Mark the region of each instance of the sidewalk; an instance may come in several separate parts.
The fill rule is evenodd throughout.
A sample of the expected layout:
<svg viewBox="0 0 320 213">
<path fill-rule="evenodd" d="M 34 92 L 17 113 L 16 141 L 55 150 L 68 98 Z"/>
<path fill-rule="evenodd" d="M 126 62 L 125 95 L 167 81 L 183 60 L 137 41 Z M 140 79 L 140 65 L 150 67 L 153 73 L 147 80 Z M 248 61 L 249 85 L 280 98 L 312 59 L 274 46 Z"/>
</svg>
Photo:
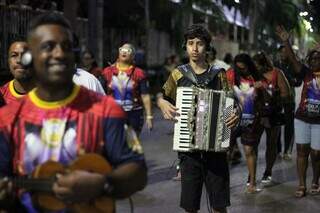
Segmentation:
<svg viewBox="0 0 320 213">
<path fill-rule="evenodd" d="M 141 140 L 143 145 L 149 171 L 148 172 L 149 181 L 147 187 L 142 191 L 137 193 L 133 196 L 134 208 L 134 213 L 180 213 L 185 212 L 179 207 L 180 191 L 180 182 L 175 182 L 170 179 L 176 174 L 173 165 L 176 159 L 177 154 L 172 151 L 173 124 L 162 119 L 160 112 L 156 110 L 154 130 L 151 133 L 144 129 L 141 136 Z M 264 189 L 261 193 L 253 195 L 244 194 L 247 177 L 247 168 L 243 158 L 240 164 L 230 168 L 231 192 L 231 205 L 228 209 L 228 213 L 313 213 L 320 212 L 320 195 L 316 196 L 307 196 L 301 199 L 294 198 L 294 192 L 298 184 L 297 179 L 295 163 L 295 152 L 292 161 L 277 160 L 273 170 L 273 175 L 274 185 Z M 257 171 L 257 180 L 261 179 L 265 164 L 264 158 L 265 150 L 265 139 L 263 138 L 260 144 Z M 130 213 L 129 200 L 117 201 L 117 213 Z M 200 213 L 208 213 L 205 191 L 204 189 L 203 193 Z M 311 164 L 309 164 L 308 177 L 308 188 L 311 184 Z"/>
</svg>

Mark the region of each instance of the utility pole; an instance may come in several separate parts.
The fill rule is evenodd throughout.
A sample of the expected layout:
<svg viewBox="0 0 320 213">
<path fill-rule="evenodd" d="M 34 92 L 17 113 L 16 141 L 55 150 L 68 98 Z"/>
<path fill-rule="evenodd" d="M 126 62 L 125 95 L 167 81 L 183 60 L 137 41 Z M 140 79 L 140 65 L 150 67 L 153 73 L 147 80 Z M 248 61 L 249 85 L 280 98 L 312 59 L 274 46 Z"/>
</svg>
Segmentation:
<svg viewBox="0 0 320 213">
<path fill-rule="evenodd" d="M 145 0 L 145 7 L 144 5 L 145 13 L 145 27 L 146 39 L 145 56 L 145 62 L 147 67 L 148 65 L 149 59 L 148 55 L 149 56 L 148 52 L 149 48 L 149 39 L 150 35 L 149 37 L 150 31 L 150 10 L 149 12 L 150 7 L 149 2 L 150 4 L 149 0 Z"/>
<path fill-rule="evenodd" d="M 251 3 L 249 13 L 250 20 L 249 27 L 249 50 L 252 51 L 254 47 L 256 31 L 257 12 L 257 4 L 256 0 L 253 0 Z"/>
<path fill-rule="evenodd" d="M 94 54 L 95 52 L 96 61 L 97 59 L 98 66 L 102 67 L 104 65 L 103 62 L 103 17 L 104 1 L 102 0 L 92 0 L 88 1 L 89 6 L 88 8 L 89 12 L 88 19 L 89 17 L 88 26 L 88 45 L 87 45 Z"/>
<path fill-rule="evenodd" d="M 77 14 L 78 4 L 78 0 L 64 0 L 63 5 L 64 16 L 68 19 L 71 25 L 72 26 L 76 26 L 77 20 Z"/>
</svg>

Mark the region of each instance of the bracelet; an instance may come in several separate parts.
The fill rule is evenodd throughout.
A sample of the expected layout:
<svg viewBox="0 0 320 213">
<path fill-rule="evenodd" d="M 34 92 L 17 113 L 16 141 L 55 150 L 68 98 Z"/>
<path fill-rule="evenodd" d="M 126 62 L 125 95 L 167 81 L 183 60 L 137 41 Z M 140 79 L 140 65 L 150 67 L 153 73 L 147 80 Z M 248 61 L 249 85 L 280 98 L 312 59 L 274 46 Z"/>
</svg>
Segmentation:
<svg viewBox="0 0 320 213">
<path fill-rule="evenodd" d="M 152 115 L 148 115 L 147 114 L 146 119 L 153 119 L 153 116 Z"/>
<path fill-rule="evenodd" d="M 156 94 L 156 99 L 161 98 L 163 98 L 163 94 L 160 92 Z"/>
</svg>

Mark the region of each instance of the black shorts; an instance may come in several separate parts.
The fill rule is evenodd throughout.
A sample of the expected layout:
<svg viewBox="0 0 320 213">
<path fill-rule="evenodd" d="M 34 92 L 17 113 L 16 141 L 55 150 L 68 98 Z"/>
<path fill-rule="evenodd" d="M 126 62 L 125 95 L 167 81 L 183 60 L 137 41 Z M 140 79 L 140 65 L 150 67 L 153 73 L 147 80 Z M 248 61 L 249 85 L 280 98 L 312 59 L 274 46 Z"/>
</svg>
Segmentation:
<svg viewBox="0 0 320 213">
<path fill-rule="evenodd" d="M 211 208 L 217 209 L 224 208 L 230 205 L 230 185 L 229 170 L 227 160 L 226 153 L 202 152 L 194 152 L 192 153 L 179 153 L 181 174 L 181 193 L 180 206 L 187 211 L 195 211 L 200 209 L 200 204 L 202 192 L 203 183 L 205 184 L 206 190 L 209 197 Z"/>
</svg>

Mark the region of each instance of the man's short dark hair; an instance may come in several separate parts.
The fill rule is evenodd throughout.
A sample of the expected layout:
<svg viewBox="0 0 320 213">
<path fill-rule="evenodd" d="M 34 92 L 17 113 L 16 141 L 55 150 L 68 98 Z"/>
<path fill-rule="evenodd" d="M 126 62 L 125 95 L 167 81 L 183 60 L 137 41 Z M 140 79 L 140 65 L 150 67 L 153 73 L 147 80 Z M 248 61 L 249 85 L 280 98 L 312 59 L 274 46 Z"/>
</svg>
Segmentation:
<svg viewBox="0 0 320 213">
<path fill-rule="evenodd" d="M 42 25 L 52 24 L 59 25 L 71 31 L 72 33 L 72 28 L 68 20 L 62 15 L 56 12 L 49 12 L 51 13 L 46 13 L 38 16 L 36 17 L 30 22 L 28 30 L 28 38 L 29 38 L 31 33 L 38 27 Z"/>
<path fill-rule="evenodd" d="M 204 41 L 206 46 L 208 50 L 210 49 L 211 37 L 211 36 L 207 29 L 201 25 L 199 24 L 196 24 L 192 25 L 185 31 L 184 36 L 184 44 L 186 44 L 187 40 L 190 39 L 198 38 Z"/>
</svg>

